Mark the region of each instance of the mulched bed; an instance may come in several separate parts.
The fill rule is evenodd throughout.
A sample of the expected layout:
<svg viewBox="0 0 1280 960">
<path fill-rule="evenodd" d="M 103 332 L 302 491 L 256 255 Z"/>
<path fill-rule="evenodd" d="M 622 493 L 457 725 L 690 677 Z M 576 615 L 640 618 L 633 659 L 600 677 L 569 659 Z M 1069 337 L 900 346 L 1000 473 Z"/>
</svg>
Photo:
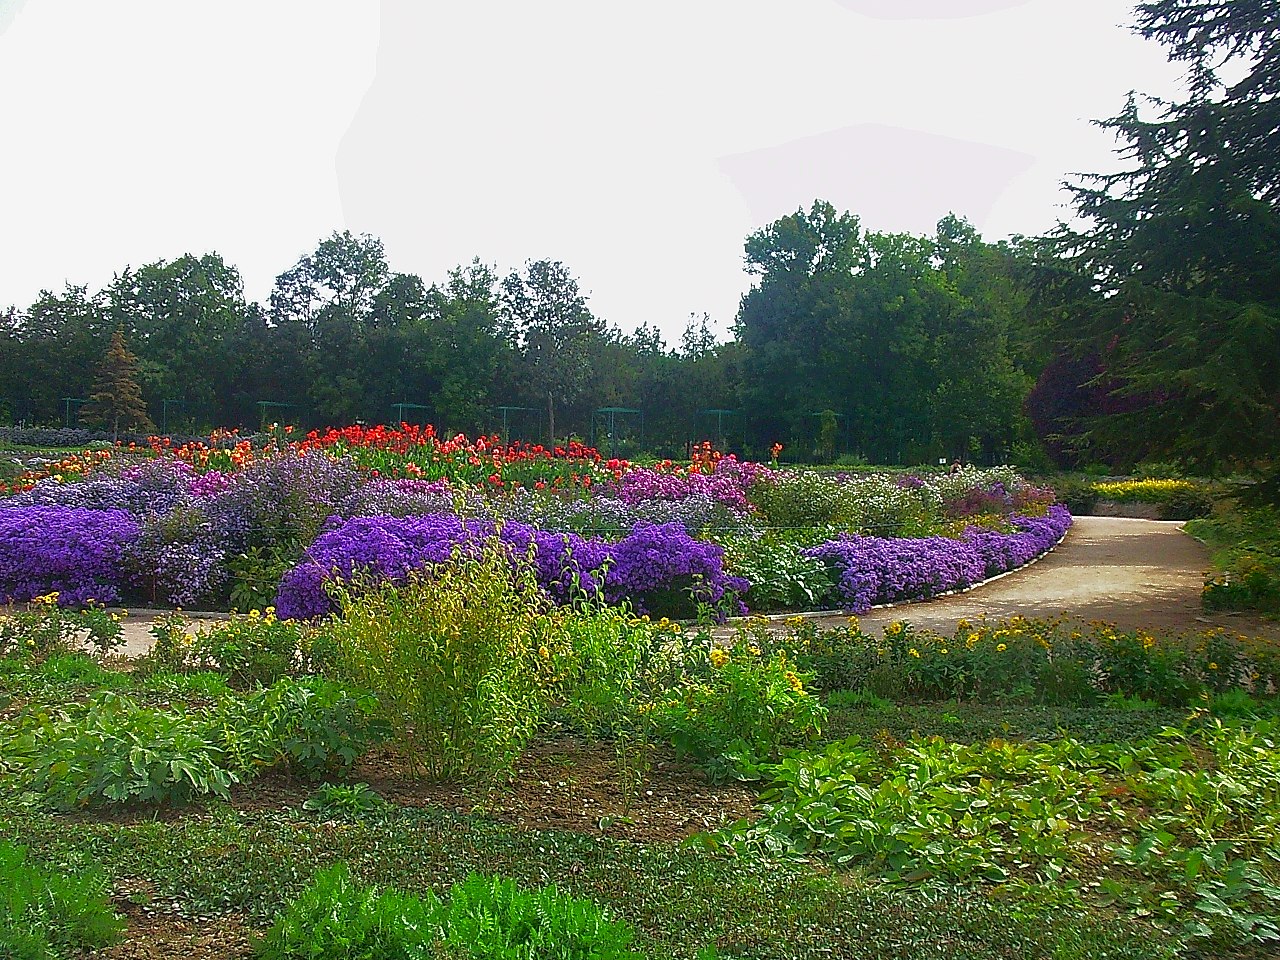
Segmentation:
<svg viewBox="0 0 1280 960">
<path fill-rule="evenodd" d="M 512 782 L 486 794 L 451 783 L 431 783 L 416 775 L 400 757 L 390 750 L 375 752 L 358 762 L 346 780 L 365 783 L 391 803 L 415 807 L 434 806 L 464 812 L 476 812 L 520 828 L 546 830 L 563 830 L 634 841 L 676 841 L 753 816 L 755 794 L 738 784 L 713 784 L 699 768 L 676 759 L 668 750 L 657 750 L 644 784 L 627 798 L 612 745 L 565 736 L 535 742 L 516 762 Z M 280 776 L 266 776 L 234 789 L 232 803 L 239 810 L 268 810 L 298 807 L 314 792 L 313 784 Z"/>
</svg>

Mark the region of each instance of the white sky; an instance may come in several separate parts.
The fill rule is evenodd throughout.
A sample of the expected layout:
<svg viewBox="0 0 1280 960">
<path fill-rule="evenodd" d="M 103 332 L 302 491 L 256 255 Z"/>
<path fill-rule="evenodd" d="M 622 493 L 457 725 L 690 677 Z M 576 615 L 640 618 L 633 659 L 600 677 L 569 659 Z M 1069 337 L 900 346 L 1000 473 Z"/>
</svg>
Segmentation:
<svg viewBox="0 0 1280 960">
<path fill-rule="evenodd" d="M 1115 168 L 1112 138 L 1088 122 L 1120 112 L 1127 91 L 1175 94 L 1179 75 L 1158 46 L 1129 33 L 1130 0 L 532 0 L 113 0 L 0 0 L 0 305 L 28 306 L 42 288 L 60 290 L 66 281 L 101 288 L 124 266 L 215 250 L 241 270 L 249 297 L 265 301 L 275 277 L 337 228 L 381 236 L 392 268 L 440 281 L 448 269 L 477 255 L 505 272 L 531 258 L 562 259 L 590 293 L 594 312 L 626 329 L 654 322 L 675 342 L 690 313 L 707 311 L 724 331 L 749 280 L 741 269 L 746 234 L 820 197 L 857 214 L 870 229 L 926 233 L 949 210 L 968 217 L 988 239 L 1043 232 L 1067 214 L 1059 184 L 1070 172 Z"/>
</svg>

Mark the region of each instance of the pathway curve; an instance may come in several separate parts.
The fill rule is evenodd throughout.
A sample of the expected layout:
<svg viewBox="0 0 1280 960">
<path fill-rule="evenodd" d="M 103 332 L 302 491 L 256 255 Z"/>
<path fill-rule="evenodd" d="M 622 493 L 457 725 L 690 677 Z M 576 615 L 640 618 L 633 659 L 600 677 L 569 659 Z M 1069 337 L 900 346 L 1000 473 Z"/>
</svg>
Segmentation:
<svg viewBox="0 0 1280 960">
<path fill-rule="evenodd" d="M 1222 627 L 1229 631 L 1280 638 L 1280 624 L 1251 615 L 1202 612 L 1199 600 L 1205 576 L 1211 565 L 1205 546 L 1181 531 L 1182 522 L 1108 517 L 1078 517 L 1062 543 L 1038 562 L 968 592 L 935 600 L 872 611 L 860 618 L 864 626 L 878 627 L 895 620 L 908 620 L 916 626 L 950 633 L 961 618 L 1052 617 L 1064 614 L 1076 620 L 1104 620 L 1125 627 L 1171 632 Z M 844 622 L 844 617 L 819 618 L 819 622 Z"/>
<path fill-rule="evenodd" d="M 1181 522 L 1105 517 L 1078 517 L 1064 541 L 1052 552 L 1030 566 L 959 595 L 868 612 L 859 619 L 865 628 L 880 627 L 895 620 L 910 620 L 915 626 L 950 633 L 961 618 L 1052 617 L 1064 614 L 1077 620 L 1106 620 L 1124 627 L 1169 632 L 1209 629 L 1218 625 L 1230 631 L 1280 639 L 1280 623 L 1249 615 L 1224 613 L 1206 614 L 1200 609 L 1199 598 L 1209 559 L 1205 547 L 1181 531 Z M 132 613 L 124 622 L 125 646 L 119 653 L 129 657 L 140 656 L 150 648 L 153 612 Z M 844 615 L 816 618 L 820 624 L 844 623 Z"/>
</svg>

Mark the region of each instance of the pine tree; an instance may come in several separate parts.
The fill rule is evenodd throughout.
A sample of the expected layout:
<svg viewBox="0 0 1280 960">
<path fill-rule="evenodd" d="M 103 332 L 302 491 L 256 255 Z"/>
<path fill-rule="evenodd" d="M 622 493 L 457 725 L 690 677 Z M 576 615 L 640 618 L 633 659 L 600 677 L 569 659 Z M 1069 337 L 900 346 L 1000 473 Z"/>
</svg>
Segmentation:
<svg viewBox="0 0 1280 960">
<path fill-rule="evenodd" d="M 81 416 L 86 422 L 109 426 L 113 433 L 113 439 L 118 439 L 121 428 L 147 432 L 154 431 L 154 425 L 148 416 L 138 380 L 138 358 L 127 349 L 122 327 L 117 327 L 112 336 L 108 350 L 100 367 L 89 399 L 82 409 Z"/>
<path fill-rule="evenodd" d="M 1176 459 L 1196 468 L 1274 474 L 1280 464 L 1280 215 L 1280 2 L 1276 0 L 1156 0 L 1138 6 L 1138 32 L 1165 45 L 1172 60 L 1188 65 L 1188 93 L 1182 102 L 1149 101 L 1146 107 L 1133 95 L 1121 115 L 1100 125 L 1115 132 L 1129 167 L 1118 173 L 1090 176 L 1074 187 L 1076 211 L 1090 223 L 1084 230 L 1062 229 L 1056 239 L 1074 269 L 1074 277 L 1060 277 L 1062 339 L 1079 355 L 1097 356 L 1102 370 L 1094 384 L 1109 380 L 1113 399 L 1144 402 L 1092 420 L 1089 438 L 1121 459 Z M 1219 76 L 1225 63 L 1244 78 L 1228 84 Z"/>
</svg>

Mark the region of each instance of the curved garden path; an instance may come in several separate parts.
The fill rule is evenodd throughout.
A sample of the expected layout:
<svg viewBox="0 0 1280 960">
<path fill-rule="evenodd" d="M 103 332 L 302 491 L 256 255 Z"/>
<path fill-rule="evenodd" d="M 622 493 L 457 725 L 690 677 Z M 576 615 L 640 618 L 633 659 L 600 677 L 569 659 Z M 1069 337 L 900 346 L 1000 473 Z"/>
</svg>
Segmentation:
<svg viewBox="0 0 1280 960">
<path fill-rule="evenodd" d="M 1221 627 L 1233 632 L 1280 638 L 1280 624 L 1250 615 L 1202 612 L 1199 601 L 1204 578 L 1210 566 L 1208 550 L 1182 531 L 1182 522 L 1089 516 L 1077 518 L 1061 545 L 1037 562 L 959 595 L 872 611 L 860 618 L 863 626 L 881 626 L 895 620 L 909 620 L 914 626 L 947 632 L 961 619 L 1062 616 L 1080 620 L 1104 620 L 1124 627 L 1173 632 Z"/>
<path fill-rule="evenodd" d="M 962 594 L 872 611 L 859 618 L 864 627 L 880 627 L 894 620 L 909 620 L 914 626 L 950 633 L 959 619 L 1065 616 L 1085 621 L 1099 619 L 1125 627 L 1170 632 L 1207 629 L 1220 626 L 1232 632 L 1280 638 L 1280 623 L 1248 615 L 1224 613 L 1208 614 L 1200 610 L 1199 598 L 1209 559 L 1205 547 L 1181 531 L 1181 522 L 1105 517 L 1078 517 L 1062 543 L 1052 552 L 1031 565 Z M 125 646 L 119 653 L 130 658 L 141 655 L 151 647 L 150 627 L 155 612 L 137 612 L 124 621 Z M 817 616 L 818 622 L 843 623 L 846 618 L 841 615 Z"/>
</svg>

